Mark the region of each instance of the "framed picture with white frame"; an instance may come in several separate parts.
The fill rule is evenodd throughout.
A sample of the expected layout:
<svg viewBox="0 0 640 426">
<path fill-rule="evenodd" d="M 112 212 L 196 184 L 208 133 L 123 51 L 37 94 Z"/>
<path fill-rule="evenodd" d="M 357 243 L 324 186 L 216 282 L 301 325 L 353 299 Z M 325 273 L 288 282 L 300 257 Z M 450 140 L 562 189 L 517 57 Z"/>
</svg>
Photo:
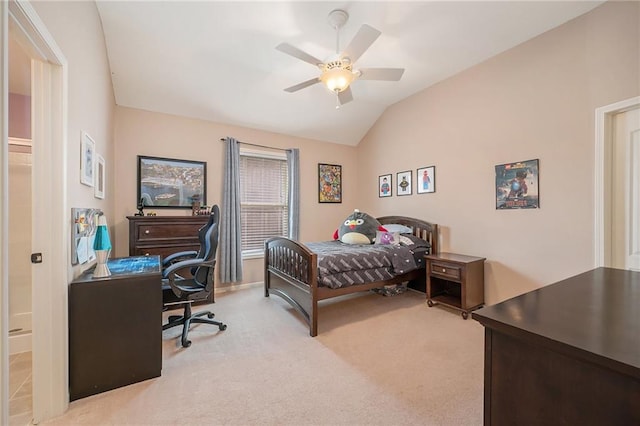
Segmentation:
<svg viewBox="0 0 640 426">
<path fill-rule="evenodd" d="M 100 155 L 96 155 L 96 159 L 95 163 L 96 165 L 94 177 L 95 176 L 94 196 L 97 198 L 102 199 L 106 198 L 105 197 L 105 181 L 106 177 L 105 162 L 104 158 Z"/>
<path fill-rule="evenodd" d="M 82 184 L 92 187 L 94 186 L 95 152 L 95 143 L 91 137 L 86 132 L 82 131 L 81 136 L 80 180 Z"/>
</svg>

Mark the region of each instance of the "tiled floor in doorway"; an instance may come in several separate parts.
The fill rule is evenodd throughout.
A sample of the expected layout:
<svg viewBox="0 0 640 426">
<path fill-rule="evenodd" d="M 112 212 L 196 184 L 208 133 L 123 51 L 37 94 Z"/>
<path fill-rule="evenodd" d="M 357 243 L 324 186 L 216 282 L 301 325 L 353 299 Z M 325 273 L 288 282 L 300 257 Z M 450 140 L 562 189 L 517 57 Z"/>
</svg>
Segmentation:
<svg viewBox="0 0 640 426">
<path fill-rule="evenodd" d="M 32 352 L 24 352 L 22 353 L 10 355 L 9 372 L 9 392 L 10 396 L 9 405 L 9 426 L 23 426 L 31 424 L 32 416 Z"/>
</svg>

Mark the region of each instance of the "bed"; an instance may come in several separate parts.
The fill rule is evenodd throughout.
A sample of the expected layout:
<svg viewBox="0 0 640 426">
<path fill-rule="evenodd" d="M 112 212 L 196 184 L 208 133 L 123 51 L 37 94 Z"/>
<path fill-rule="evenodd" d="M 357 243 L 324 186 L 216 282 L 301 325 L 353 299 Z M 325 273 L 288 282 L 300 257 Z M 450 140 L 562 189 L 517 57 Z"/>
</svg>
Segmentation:
<svg viewBox="0 0 640 426">
<path fill-rule="evenodd" d="M 312 337 L 317 336 L 318 324 L 318 302 L 327 299 L 357 292 L 370 290 L 404 282 L 416 282 L 418 287 L 424 288 L 425 276 L 423 261 L 418 268 L 399 274 L 393 274 L 389 278 L 378 279 L 379 275 L 371 274 L 372 281 L 345 286 L 338 285 L 333 288 L 323 284 L 319 279 L 318 253 L 308 248 L 314 243 L 305 244 L 283 237 L 269 238 L 265 243 L 264 272 L 265 298 L 274 294 L 281 297 L 294 307 L 304 318 L 309 326 L 309 332 Z M 412 231 L 410 235 L 428 243 L 430 253 L 438 253 L 437 225 L 417 219 L 401 216 L 384 216 L 376 219 L 383 225 L 388 224 L 399 224 L 409 227 Z"/>
</svg>

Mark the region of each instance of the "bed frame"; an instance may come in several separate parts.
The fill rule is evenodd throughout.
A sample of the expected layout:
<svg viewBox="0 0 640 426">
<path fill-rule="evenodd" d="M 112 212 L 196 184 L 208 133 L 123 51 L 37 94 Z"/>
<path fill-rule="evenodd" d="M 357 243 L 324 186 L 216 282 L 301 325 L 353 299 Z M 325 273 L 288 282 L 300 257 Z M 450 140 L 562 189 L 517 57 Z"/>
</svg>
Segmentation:
<svg viewBox="0 0 640 426">
<path fill-rule="evenodd" d="M 318 312 L 318 302 L 326 299 L 408 281 L 418 281 L 424 284 L 426 274 L 423 269 L 418 269 L 388 280 L 381 281 L 335 289 L 317 285 L 317 254 L 312 252 L 303 244 L 284 237 L 275 237 L 265 241 L 265 270 L 264 275 L 265 297 L 275 294 L 283 298 L 295 308 L 304 318 L 309 325 L 309 332 L 312 337 L 317 336 Z M 431 244 L 431 253 L 438 253 L 437 225 L 417 219 L 400 216 L 384 216 L 376 219 L 383 225 L 395 223 L 405 225 L 412 228 L 414 235 L 427 241 Z"/>
</svg>

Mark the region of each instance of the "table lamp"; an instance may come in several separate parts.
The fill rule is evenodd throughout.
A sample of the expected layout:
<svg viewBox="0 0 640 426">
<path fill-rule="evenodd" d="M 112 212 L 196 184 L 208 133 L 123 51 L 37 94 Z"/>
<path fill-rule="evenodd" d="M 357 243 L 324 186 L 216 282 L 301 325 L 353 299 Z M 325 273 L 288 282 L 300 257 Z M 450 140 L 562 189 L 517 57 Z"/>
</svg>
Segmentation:
<svg viewBox="0 0 640 426">
<path fill-rule="evenodd" d="M 108 230 L 106 218 L 104 215 L 100 215 L 98 219 L 98 224 L 95 236 L 93 248 L 96 254 L 97 262 L 93 276 L 96 277 L 106 277 L 111 275 L 110 271 L 107 265 L 107 260 L 112 247 L 111 244 Z"/>
</svg>

